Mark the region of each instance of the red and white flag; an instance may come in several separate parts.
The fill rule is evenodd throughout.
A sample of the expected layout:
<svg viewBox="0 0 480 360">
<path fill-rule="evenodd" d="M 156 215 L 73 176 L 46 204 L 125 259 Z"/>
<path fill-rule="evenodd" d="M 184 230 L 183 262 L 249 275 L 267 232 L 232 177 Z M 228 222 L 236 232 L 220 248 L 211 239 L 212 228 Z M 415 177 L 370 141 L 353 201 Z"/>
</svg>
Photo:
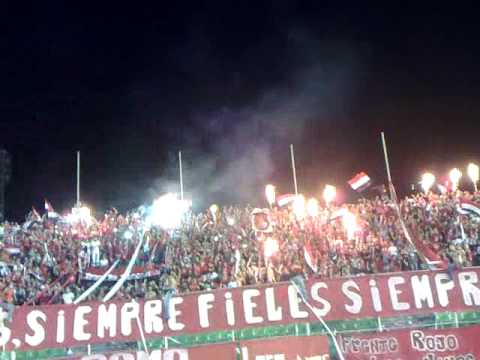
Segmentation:
<svg viewBox="0 0 480 360">
<path fill-rule="evenodd" d="M 311 247 L 310 243 L 305 243 L 304 248 L 304 257 L 307 264 L 311 269 L 312 271 L 316 273 L 318 270 L 317 264 L 317 260 L 311 248 Z"/>
<path fill-rule="evenodd" d="M 348 181 L 349 184 L 353 190 L 360 192 L 364 190 L 370 186 L 371 184 L 371 180 L 369 176 L 364 172 L 360 172 L 354 177 Z"/>
<path fill-rule="evenodd" d="M 285 194 L 277 197 L 277 202 L 278 206 L 282 207 L 294 202 L 296 197 L 296 195 L 294 194 Z"/>
<path fill-rule="evenodd" d="M 480 206 L 477 204 L 469 200 L 465 199 L 460 199 L 460 204 L 457 210 L 460 214 L 469 215 L 480 217 Z"/>
<path fill-rule="evenodd" d="M 47 211 L 47 215 L 49 218 L 53 218 L 58 217 L 58 215 L 53 208 L 53 207 L 49 201 L 45 199 L 45 210 Z"/>
<path fill-rule="evenodd" d="M 45 199 L 45 210 L 48 212 L 55 212 L 51 204 L 48 200 Z"/>
</svg>

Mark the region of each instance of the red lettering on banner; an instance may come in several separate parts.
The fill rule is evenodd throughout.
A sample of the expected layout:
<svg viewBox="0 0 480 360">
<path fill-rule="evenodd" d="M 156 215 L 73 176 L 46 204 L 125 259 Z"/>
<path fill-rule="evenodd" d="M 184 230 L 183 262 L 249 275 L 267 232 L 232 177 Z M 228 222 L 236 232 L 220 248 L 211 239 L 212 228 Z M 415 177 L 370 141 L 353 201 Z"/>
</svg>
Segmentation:
<svg viewBox="0 0 480 360">
<path fill-rule="evenodd" d="M 139 340 L 140 334 L 137 323 L 138 318 L 147 338 L 188 334 L 302 322 L 316 322 L 316 318 L 305 305 L 299 302 L 294 288 L 286 282 L 272 285 L 231 289 L 222 289 L 211 292 L 195 293 L 174 297 L 170 300 L 170 317 L 168 321 L 164 321 L 164 303 L 160 300 L 150 300 L 143 302 L 113 302 L 106 304 L 94 302 L 77 305 L 51 305 L 35 307 L 27 306 L 19 307 L 14 311 L 13 322 L 0 332 L 0 346 L 6 345 L 6 349 L 29 350 L 62 347 L 73 347 L 86 344 Z M 342 320 L 381 316 L 397 316 L 446 311 L 471 311 L 480 310 L 480 267 L 455 272 L 451 281 L 446 271 L 424 271 L 366 276 L 345 279 L 317 280 L 313 279 L 307 282 L 307 291 L 311 304 L 325 320 Z"/>
<path fill-rule="evenodd" d="M 471 360 L 480 359 L 480 347 L 475 339 L 476 336 L 480 330 L 480 326 L 471 326 L 467 327 L 436 330 L 429 329 L 401 330 L 389 331 L 367 335 L 360 334 L 344 335 L 338 335 L 338 341 L 346 360 L 448 360 Z"/>
</svg>

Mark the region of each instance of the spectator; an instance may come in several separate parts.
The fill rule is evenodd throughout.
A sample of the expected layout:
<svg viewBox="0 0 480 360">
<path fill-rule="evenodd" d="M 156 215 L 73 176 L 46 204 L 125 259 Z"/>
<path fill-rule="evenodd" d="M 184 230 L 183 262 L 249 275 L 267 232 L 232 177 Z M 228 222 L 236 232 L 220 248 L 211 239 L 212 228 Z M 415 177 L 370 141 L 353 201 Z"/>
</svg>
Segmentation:
<svg viewBox="0 0 480 360">
<path fill-rule="evenodd" d="M 153 227 L 143 234 L 141 230 L 145 227 L 139 214 L 131 213 L 121 215 L 116 211 L 108 211 L 101 220 L 90 225 L 68 223 L 61 217 L 53 219 L 33 220 L 29 217 L 24 224 L 3 223 L 0 269 L 0 293 L 3 300 L 10 304 L 20 305 L 24 304 L 71 303 L 92 284 L 90 274 L 101 274 L 117 260 L 122 271 L 131 259 L 138 241 L 144 236 L 145 240 L 137 260 L 135 270 L 116 297 L 126 299 L 163 297 L 166 305 L 172 294 L 226 287 L 230 288 L 267 282 L 285 281 L 297 274 L 316 277 L 354 276 L 371 273 L 416 270 L 422 267 L 422 256 L 429 252 L 440 256 L 448 262 L 449 271 L 462 267 L 480 264 L 480 221 L 457 213 L 458 198 L 463 197 L 479 202 L 480 193 L 436 194 L 431 193 L 408 196 L 399 203 L 404 223 L 415 242 L 416 250 L 408 240 L 393 204 L 385 197 L 359 200 L 356 204 L 321 208 L 317 217 L 307 217 L 297 220 L 291 208 L 272 208 L 269 215 L 272 225 L 271 234 L 256 233 L 251 220 L 252 208 L 224 207 L 214 216 L 209 212 L 197 214 L 189 213 L 182 225 L 172 233 Z M 355 228 L 347 229 L 341 217 L 330 219 L 341 208 L 347 209 L 355 220 Z M 102 299 L 110 288 L 111 281 L 106 281 L 88 300 Z M 306 243 L 312 250 L 313 265 L 305 262 L 304 249 Z M 267 241 L 275 241 L 278 248 L 266 249 Z"/>
</svg>

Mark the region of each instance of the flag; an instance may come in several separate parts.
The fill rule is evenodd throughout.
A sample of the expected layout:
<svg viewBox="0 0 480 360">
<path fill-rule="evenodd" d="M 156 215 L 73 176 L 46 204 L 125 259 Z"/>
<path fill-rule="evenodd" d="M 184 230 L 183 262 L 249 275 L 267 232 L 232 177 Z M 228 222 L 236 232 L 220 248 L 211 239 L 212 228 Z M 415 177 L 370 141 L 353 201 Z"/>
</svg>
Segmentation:
<svg viewBox="0 0 480 360">
<path fill-rule="evenodd" d="M 277 202 L 278 206 L 282 207 L 294 202 L 296 195 L 292 194 L 285 194 L 277 197 Z"/>
<path fill-rule="evenodd" d="M 53 208 L 53 207 L 49 201 L 45 199 L 45 211 L 47 211 L 47 216 L 50 218 L 54 218 L 58 217 L 58 215 Z"/>
<path fill-rule="evenodd" d="M 472 215 L 478 217 L 480 217 L 480 206 L 471 201 L 470 201 L 466 199 L 460 199 L 460 204 L 457 210 L 460 214 L 467 215 Z"/>
<path fill-rule="evenodd" d="M 337 219 L 342 218 L 349 212 L 347 208 L 343 207 L 335 211 L 330 214 L 329 221 L 332 221 Z"/>
<path fill-rule="evenodd" d="M 423 262 L 426 263 L 429 269 L 447 269 L 447 264 L 433 247 L 421 240 L 417 234 L 414 229 L 408 229 L 403 219 L 400 208 L 398 204 L 398 200 L 395 188 L 391 181 L 389 184 L 390 193 L 393 204 L 398 216 L 400 223 L 402 229 L 405 237 L 412 246 L 416 253 Z M 410 232 L 413 232 L 413 236 L 410 235 Z"/>
<path fill-rule="evenodd" d="M 157 267 L 152 269 L 150 269 L 144 266 L 134 266 L 132 270 L 127 279 L 127 281 L 148 279 L 149 278 L 159 276 L 162 274 L 162 269 Z M 96 281 L 102 277 L 105 273 L 105 268 L 88 267 L 85 271 L 82 278 L 87 281 Z M 125 267 L 119 267 L 115 268 L 106 276 L 104 281 L 109 282 L 117 281 L 125 271 Z"/>
<path fill-rule="evenodd" d="M 448 193 L 448 190 L 446 186 L 439 184 L 437 184 L 437 187 L 441 194 L 443 195 Z"/>
<path fill-rule="evenodd" d="M 305 280 L 302 275 L 297 275 L 290 279 L 290 282 L 294 287 L 297 292 L 298 296 L 302 299 L 303 302 L 308 302 L 308 296 L 306 288 Z"/>
<path fill-rule="evenodd" d="M 7 247 L 3 249 L 6 253 L 10 255 L 10 256 L 17 255 L 21 254 L 21 249 L 17 247 Z"/>
<path fill-rule="evenodd" d="M 426 244 L 422 241 L 414 237 L 414 243 L 416 248 L 416 252 L 419 257 L 427 264 L 428 268 L 433 270 L 436 269 L 447 269 L 448 265 L 447 261 L 445 261 L 438 252 L 438 250 L 435 250 L 433 247 Z"/>
<path fill-rule="evenodd" d="M 272 222 L 271 221 L 270 217 L 270 213 L 268 209 L 263 209 L 255 208 L 252 212 L 251 218 L 252 222 L 252 227 L 255 231 L 268 233 L 273 232 Z"/>
<path fill-rule="evenodd" d="M 41 221 L 41 217 L 40 215 L 35 208 L 35 207 L 32 206 L 31 217 L 33 218 L 30 220 L 35 221 Z"/>
<path fill-rule="evenodd" d="M 235 276 L 239 273 L 240 269 L 241 254 L 240 253 L 239 249 L 236 249 L 235 252 Z"/>
<path fill-rule="evenodd" d="M 26 220 L 22 226 L 22 228 L 25 232 L 26 231 L 32 227 L 34 225 L 41 223 L 42 219 L 42 218 L 35 208 L 32 205 L 32 209 L 28 214 L 26 218 Z"/>
<path fill-rule="evenodd" d="M 371 185 L 371 180 L 369 176 L 364 172 L 360 172 L 354 177 L 348 181 L 348 183 L 354 191 L 361 192 L 366 189 Z"/>
<path fill-rule="evenodd" d="M 310 243 L 306 243 L 304 246 L 304 257 L 307 264 L 310 268 L 312 271 L 316 273 L 318 270 L 317 264 L 317 260 L 311 248 L 311 247 Z"/>
<path fill-rule="evenodd" d="M 50 212 L 54 212 L 54 210 L 51 204 L 48 200 L 45 199 L 45 211 Z"/>
<path fill-rule="evenodd" d="M 446 190 L 446 192 L 452 192 L 454 191 L 454 187 L 452 182 L 450 180 L 446 180 L 445 182 L 445 186 L 444 187 Z"/>
</svg>

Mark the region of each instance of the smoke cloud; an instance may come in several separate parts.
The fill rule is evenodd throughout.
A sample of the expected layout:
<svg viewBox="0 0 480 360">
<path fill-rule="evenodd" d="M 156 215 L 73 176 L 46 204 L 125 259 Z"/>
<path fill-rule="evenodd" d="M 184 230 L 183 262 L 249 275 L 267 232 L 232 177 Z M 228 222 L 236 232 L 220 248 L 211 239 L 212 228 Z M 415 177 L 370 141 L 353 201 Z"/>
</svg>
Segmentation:
<svg viewBox="0 0 480 360">
<path fill-rule="evenodd" d="M 181 147 L 184 163 L 185 188 L 188 196 L 192 197 L 194 205 L 205 207 L 212 203 L 231 204 L 257 203 L 263 199 L 264 186 L 269 182 L 283 181 L 290 178 L 290 170 L 289 143 L 301 147 L 306 132 L 317 123 L 335 121 L 336 115 L 344 110 L 350 96 L 355 68 L 352 53 L 344 50 L 335 49 L 335 56 L 327 59 L 321 54 L 319 42 L 310 38 L 303 31 L 295 31 L 290 34 L 291 49 L 289 51 L 292 65 L 288 75 L 281 85 L 269 88 L 261 93 L 249 104 L 237 107 L 220 105 L 215 109 L 207 111 L 203 110 L 193 113 L 191 120 L 193 126 L 183 133 Z M 170 158 L 170 165 L 164 177 L 156 181 L 155 192 L 171 190 L 178 191 L 178 171 L 177 154 L 171 153 Z M 285 192 L 294 190 L 285 187 Z"/>
</svg>

